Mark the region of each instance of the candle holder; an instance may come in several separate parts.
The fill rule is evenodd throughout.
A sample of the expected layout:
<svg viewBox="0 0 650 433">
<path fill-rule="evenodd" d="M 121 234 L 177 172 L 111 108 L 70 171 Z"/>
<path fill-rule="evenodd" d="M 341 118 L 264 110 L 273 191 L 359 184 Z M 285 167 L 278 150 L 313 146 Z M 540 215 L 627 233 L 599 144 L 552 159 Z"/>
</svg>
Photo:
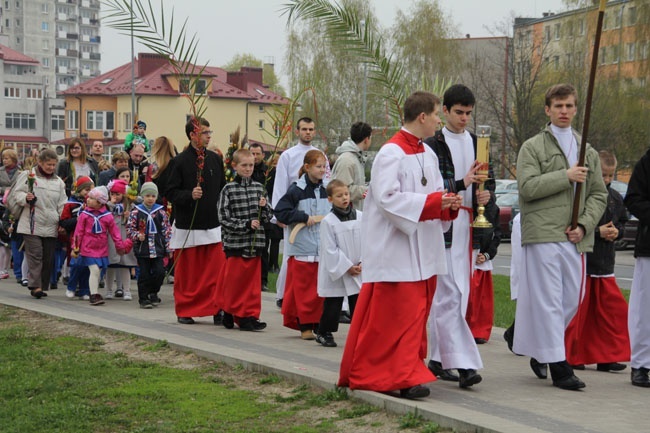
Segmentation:
<svg viewBox="0 0 650 433">
<path fill-rule="evenodd" d="M 477 173 L 487 179 L 489 172 L 489 167 L 491 126 L 483 125 L 479 125 L 477 132 L 477 161 L 482 163 L 480 168 Z M 477 211 L 477 215 L 472 225 L 475 228 L 492 228 L 492 224 L 487 219 L 484 215 L 485 209 L 484 205 L 479 205 Z M 483 181 L 479 186 L 479 191 L 483 191 L 485 187 Z"/>
</svg>

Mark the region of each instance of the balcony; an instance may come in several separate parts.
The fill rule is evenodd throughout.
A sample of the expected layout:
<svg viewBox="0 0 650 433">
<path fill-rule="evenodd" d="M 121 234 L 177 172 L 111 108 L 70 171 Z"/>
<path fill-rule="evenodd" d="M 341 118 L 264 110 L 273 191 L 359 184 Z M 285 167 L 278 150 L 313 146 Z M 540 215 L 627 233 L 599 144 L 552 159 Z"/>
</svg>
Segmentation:
<svg viewBox="0 0 650 433">
<path fill-rule="evenodd" d="M 78 16 L 76 15 L 68 15 L 67 20 L 67 21 L 72 22 L 76 22 L 78 20 Z"/>
<path fill-rule="evenodd" d="M 90 8 L 90 1 L 88 0 L 81 0 L 81 7 L 86 8 Z"/>
<path fill-rule="evenodd" d="M 68 67 L 66 66 L 57 66 L 56 68 L 56 72 L 62 74 L 67 74 L 68 72 Z"/>
<path fill-rule="evenodd" d="M 98 35 L 90 38 L 90 42 L 95 43 L 101 43 L 101 37 Z"/>
<path fill-rule="evenodd" d="M 91 36 L 83 34 L 85 35 L 81 35 L 81 41 L 84 42 L 90 42 L 90 37 Z"/>
<path fill-rule="evenodd" d="M 68 38 L 67 37 L 67 33 L 64 31 L 58 31 L 57 34 L 57 38 L 64 39 Z"/>
<path fill-rule="evenodd" d="M 79 51 L 75 49 L 68 49 L 67 52 L 68 52 L 68 56 L 71 57 L 77 58 L 79 55 Z"/>
<path fill-rule="evenodd" d="M 82 74 L 80 74 L 84 77 L 90 77 L 91 75 L 91 71 L 88 69 L 82 69 Z"/>
<path fill-rule="evenodd" d="M 90 23 L 90 18 L 86 17 L 81 17 L 81 24 L 84 25 L 89 25 Z"/>
<path fill-rule="evenodd" d="M 67 19 L 67 14 L 63 13 L 58 13 L 57 16 L 57 20 L 62 21 L 66 21 Z"/>
<path fill-rule="evenodd" d="M 56 48 L 55 52 L 57 56 L 67 56 L 67 49 L 60 48 Z"/>
<path fill-rule="evenodd" d="M 90 59 L 90 53 L 86 52 L 82 52 L 80 56 L 81 59 Z"/>
<path fill-rule="evenodd" d="M 76 40 L 80 39 L 79 38 L 79 34 L 77 33 L 67 33 L 66 36 L 67 39 Z"/>
<path fill-rule="evenodd" d="M 101 60 L 101 54 L 99 53 L 90 53 L 90 59 L 93 60 Z"/>
</svg>

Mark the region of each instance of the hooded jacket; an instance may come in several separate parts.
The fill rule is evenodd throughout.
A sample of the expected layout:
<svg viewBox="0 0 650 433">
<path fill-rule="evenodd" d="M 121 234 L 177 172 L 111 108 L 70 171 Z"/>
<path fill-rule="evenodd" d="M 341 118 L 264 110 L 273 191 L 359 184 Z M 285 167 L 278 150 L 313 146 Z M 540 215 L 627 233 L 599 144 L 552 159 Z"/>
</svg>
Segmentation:
<svg viewBox="0 0 650 433">
<path fill-rule="evenodd" d="M 346 140 L 336 151 L 338 157 L 333 167 L 332 172 L 331 179 L 337 179 L 348 185 L 351 200 L 354 208 L 359 210 L 363 209 L 364 196 L 368 188 L 366 184 L 365 175 L 365 159 L 361 150 L 356 143 L 351 140 Z"/>
</svg>

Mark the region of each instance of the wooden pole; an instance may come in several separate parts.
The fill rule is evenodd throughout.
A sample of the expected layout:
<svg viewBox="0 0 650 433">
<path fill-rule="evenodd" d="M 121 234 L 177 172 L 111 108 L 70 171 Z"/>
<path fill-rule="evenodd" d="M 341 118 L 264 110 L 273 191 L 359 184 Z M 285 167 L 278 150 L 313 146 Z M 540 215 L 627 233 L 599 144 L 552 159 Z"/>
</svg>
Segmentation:
<svg viewBox="0 0 650 433">
<path fill-rule="evenodd" d="M 578 166 L 584 166 L 586 150 L 587 139 L 589 128 L 592 101 L 595 78 L 598 61 L 598 57 L 606 4 L 607 0 L 600 0 L 595 38 L 589 79 L 585 105 L 585 111 L 583 129 L 578 162 Z M 578 220 L 580 207 L 580 198 L 582 190 L 582 183 L 577 183 L 576 185 L 571 225 L 572 229 L 576 229 Z"/>
</svg>

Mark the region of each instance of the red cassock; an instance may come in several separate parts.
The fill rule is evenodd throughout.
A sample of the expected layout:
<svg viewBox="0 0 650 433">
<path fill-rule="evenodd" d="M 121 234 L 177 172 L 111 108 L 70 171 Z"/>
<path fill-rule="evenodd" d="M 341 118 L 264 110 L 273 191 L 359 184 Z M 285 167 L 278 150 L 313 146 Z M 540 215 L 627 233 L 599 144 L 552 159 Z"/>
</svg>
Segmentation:
<svg viewBox="0 0 650 433">
<path fill-rule="evenodd" d="M 253 317 L 259 320 L 261 309 L 261 257 L 248 258 L 238 257 L 228 257 L 223 268 L 223 277 L 219 286 L 219 306 L 226 312 L 240 318 Z"/>
<path fill-rule="evenodd" d="M 225 260 L 222 244 L 218 243 L 193 247 L 175 251 L 175 257 L 176 263 L 175 267 L 174 290 L 175 311 L 178 317 L 199 317 L 216 315 L 219 309 L 217 305 L 217 292 L 218 282 Z"/>
<path fill-rule="evenodd" d="M 473 276 L 470 289 L 466 314 L 466 320 L 474 338 L 479 338 L 489 340 L 493 326 L 494 310 L 494 298 L 492 272 L 476 269 Z"/>
<path fill-rule="evenodd" d="M 567 360 L 571 365 L 619 362 L 625 362 L 630 360 L 630 343 L 628 331 L 628 306 L 616 282 L 615 277 L 595 277 L 587 276 L 585 295 L 577 313 L 568 326 L 565 333 L 565 340 Z"/>
<path fill-rule="evenodd" d="M 324 299 L 319 297 L 317 291 L 318 262 L 305 262 L 297 260 L 292 256 L 288 260 L 287 277 L 282 307 L 283 321 L 283 326 L 293 329 L 300 330 L 299 324 L 319 324 L 322 313 Z"/>
<path fill-rule="evenodd" d="M 435 381 L 436 377 L 426 367 L 423 360 L 427 355 L 427 344 L 426 325 L 436 284 L 436 276 L 427 280 L 414 282 L 386 282 L 364 283 L 360 293 L 346 343 L 341 364 L 338 386 L 382 392 L 397 390 Z"/>
</svg>

